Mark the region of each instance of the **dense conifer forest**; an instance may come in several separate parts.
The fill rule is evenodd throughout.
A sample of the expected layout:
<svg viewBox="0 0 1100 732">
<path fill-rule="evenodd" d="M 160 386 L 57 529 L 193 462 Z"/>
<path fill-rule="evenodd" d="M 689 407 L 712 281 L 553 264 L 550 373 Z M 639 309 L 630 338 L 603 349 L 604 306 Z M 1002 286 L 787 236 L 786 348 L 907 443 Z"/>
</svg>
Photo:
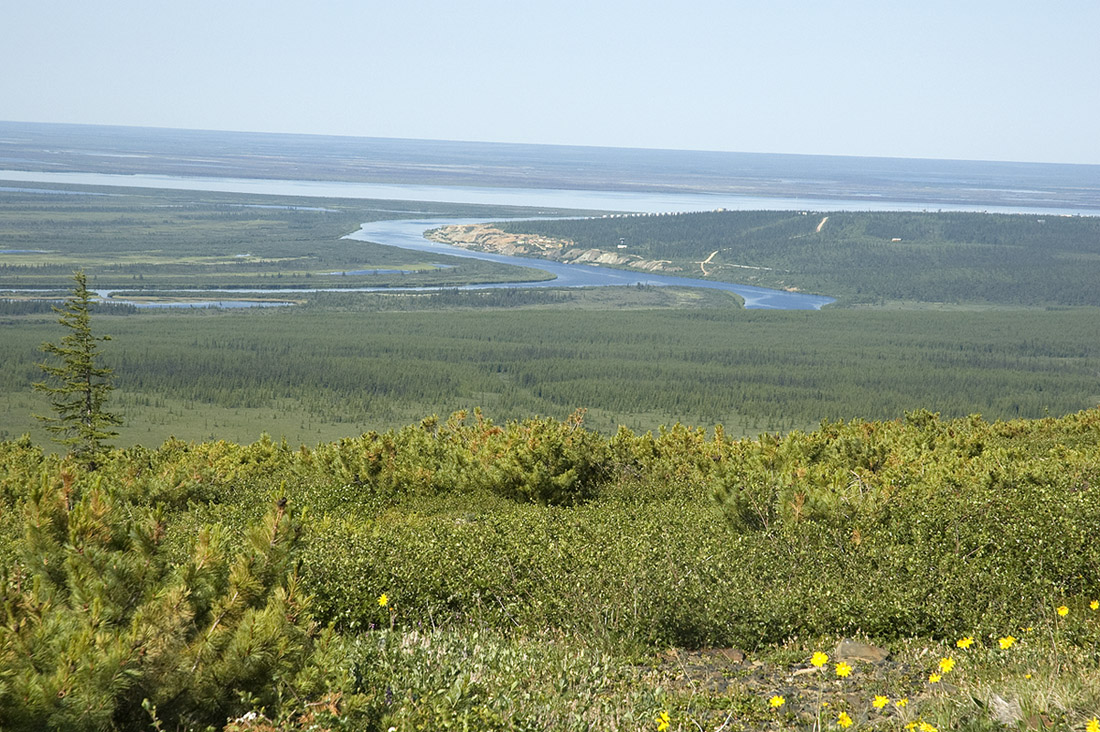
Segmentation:
<svg viewBox="0 0 1100 732">
<path fill-rule="evenodd" d="M 824 419 L 890 419 L 923 407 L 955 417 L 979 412 L 992 419 L 1066 414 L 1100 402 L 1097 377 L 1100 320 L 1092 309 L 961 312 L 891 311 L 762 312 L 739 309 L 729 300 L 686 300 L 692 307 L 652 307 L 672 292 L 634 292 L 630 294 L 649 306 L 608 309 L 609 301 L 586 302 L 580 294 L 538 294 L 545 302 L 512 307 L 507 293 L 438 296 L 448 303 L 469 303 L 463 308 L 440 310 L 434 296 L 398 297 L 395 311 L 377 299 L 343 301 L 342 310 L 289 308 L 217 314 L 216 310 L 98 317 L 115 340 L 104 346 L 104 361 L 115 369 L 119 406 L 129 427 L 122 427 L 122 444 L 156 444 L 168 437 L 253 441 L 264 431 L 305 445 L 478 406 L 497 419 L 519 419 L 536 413 L 563 419 L 578 407 L 589 408 L 589 426 L 611 435 L 622 423 L 640 432 L 679 422 L 699 426 L 724 425 L 730 434 L 747 435 L 812 427 Z M 29 391 L 37 377 L 38 345 L 56 334 L 53 316 L 13 318 L 1 343 L 0 402 L 5 419 L 0 428 L 13 438 L 32 428 L 29 415 L 44 408 Z"/>
</svg>

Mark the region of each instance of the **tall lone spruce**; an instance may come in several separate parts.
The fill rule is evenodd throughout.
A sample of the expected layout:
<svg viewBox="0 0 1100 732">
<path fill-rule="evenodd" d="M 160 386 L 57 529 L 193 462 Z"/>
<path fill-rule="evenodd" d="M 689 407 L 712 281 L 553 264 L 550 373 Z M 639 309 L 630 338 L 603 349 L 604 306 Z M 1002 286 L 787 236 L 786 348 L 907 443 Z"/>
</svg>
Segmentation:
<svg viewBox="0 0 1100 732">
<path fill-rule="evenodd" d="M 53 435 L 56 442 L 68 446 L 71 454 L 90 468 L 94 468 L 99 458 L 109 447 L 105 442 L 118 434 L 109 428 L 122 424 L 121 419 L 104 408 L 113 386 L 111 382 L 112 369 L 97 365 L 96 342 L 110 340 L 109 335 L 93 336 L 90 325 L 91 293 L 87 290 L 85 271 L 79 270 L 73 274 L 75 285 L 63 308 L 53 308 L 60 315 L 59 322 L 70 331 L 59 344 L 45 343 L 40 348 L 60 361 L 59 365 L 37 364 L 50 379 L 33 384 L 34 390 L 48 395 L 55 416 L 47 417 L 36 415 Z"/>
</svg>

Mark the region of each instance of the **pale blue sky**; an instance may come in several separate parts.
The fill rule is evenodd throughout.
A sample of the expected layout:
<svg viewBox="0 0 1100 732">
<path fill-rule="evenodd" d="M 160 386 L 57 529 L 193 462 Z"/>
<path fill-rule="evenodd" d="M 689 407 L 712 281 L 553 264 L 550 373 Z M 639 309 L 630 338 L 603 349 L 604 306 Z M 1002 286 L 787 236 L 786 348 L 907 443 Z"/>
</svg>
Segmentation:
<svg viewBox="0 0 1100 732">
<path fill-rule="evenodd" d="M 1100 3 L 1095 0 L 948 0 L 794 0 L 636 2 L 486 0 L 424 1 L 154 0 L 0 0 L 0 119 L 10 120 L 490 141 L 766 152 L 1090 163 L 1100 164 Z"/>
</svg>

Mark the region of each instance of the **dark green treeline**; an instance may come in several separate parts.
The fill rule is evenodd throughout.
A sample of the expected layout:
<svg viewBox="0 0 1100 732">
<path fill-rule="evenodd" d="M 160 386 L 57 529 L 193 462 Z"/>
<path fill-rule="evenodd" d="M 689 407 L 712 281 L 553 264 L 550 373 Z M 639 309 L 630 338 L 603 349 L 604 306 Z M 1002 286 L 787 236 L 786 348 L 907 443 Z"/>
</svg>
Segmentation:
<svg viewBox="0 0 1100 732">
<path fill-rule="evenodd" d="M 386 427 L 417 417 L 481 405 L 497 420 L 540 414 L 562 418 L 578 407 L 589 408 L 589 425 L 609 433 L 621 423 L 639 430 L 679 421 L 697 425 L 725 424 L 732 434 L 802 428 L 824 419 L 891 418 L 921 407 L 953 416 L 980 413 L 990 418 L 1036 417 L 1088 408 L 1100 401 L 1096 359 L 1100 341 L 1100 317 L 1095 310 L 980 312 L 849 311 L 798 313 L 748 311 L 731 309 L 698 311 L 521 309 L 493 311 L 327 313 L 288 309 L 219 314 L 157 314 L 101 319 L 114 338 L 104 357 L 132 408 L 156 410 L 158 397 L 232 408 L 281 406 L 320 421 Z M 23 320 L 0 341 L 0 394 L 27 390 L 34 379 L 38 345 L 50 336 L 51 322 Z M 137 395 L 149 406 L 133 407 Z"/>
</svg>

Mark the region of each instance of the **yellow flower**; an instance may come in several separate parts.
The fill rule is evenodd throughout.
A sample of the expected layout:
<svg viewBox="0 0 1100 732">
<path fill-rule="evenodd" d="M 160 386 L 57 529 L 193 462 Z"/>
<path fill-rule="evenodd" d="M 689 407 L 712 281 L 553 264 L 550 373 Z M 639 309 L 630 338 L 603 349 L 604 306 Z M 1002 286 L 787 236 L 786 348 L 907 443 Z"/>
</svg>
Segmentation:
<svg viewBox="0 0 1100 732">
<path fill-rule="evenodd" d="M 773 708 L 777 709 L 781 707 L 785 704 L 785 698 L 780 695 L 773 695 L 769 700 L 769 705 Z"/>
<path fill-rule="evenodd" d="M 1065 617 L 1069 612 L 1069 608 L 1063 604 L 1056 609 L 1057 612 L 1060 617 Z"/>
<path fill-rule="evenodd" d="M 967 649 L 974 643 L 974 639 L 968 636 L 958 640 L 956 643 L 956 647 L 963 649 Z"/>
<path fill-rule="evenodd" d="M 912 730 L 916 729 L 918 723 L 914 722 L 910 722 L 906 724 L 904 728 L 907 730 Z"/>
<path fill-rule="evenodd" d="M 929 680 L 928 678 L 929 683 L 937 683 L 941 681 L 942 677 L 939 673 L 932 672 L 929 676 Z"/>
<path fill-rule="evenodd" d="M 903 697 L 895 702 L 895 706 L 900 709 L 906 707 L 908 703 L 908 697 Z"/>
<path fill-rule="evenodd" d="M 842 711 L 838 716 L 837 720 L 837 724 L 841 727 L 846 729 L 852 725 L 853 721 L 847 713 Z"/>
<path fill-rule="evenodd" d="M 1085 728 L 1086 732 L 1100 732 L 1100 719 L 1094 717 L 1087 722 Z"/>
<path fill-rule="evenodd" d="M 954 659 L 950 657 L 945 657 L 940 660 L 938 666 L 941 672 L 948 673 L 953 670 L 956 663 Z"/>
<path fill-rule="evenodd" d="M 658 732 L 664 732 L 670 728 L 670 717 L 667 711 L 662 711 L 656 719 L 658 726 L 657 725 Z"/>
<path fill-rule="evenodd" d="M 877 709 L 883 709 L 889 702 L 888 697 L 880 695 L 876 695 L 872 702 L 872 706 Z"/>
<path fill-rule="evenodd" d="M 829 661 L 829 655 L 819 651 L 814 653 L 811 659 L 811 664 L 816 667 L 821 668 Z"/>
<path fill-rule="evenodd" d="M 1096 600 L 1092 600 L 1089 605 L 1090 609 L 1095 611 L 1096 610 L 1100 609 L 1100 601 Z"/>
<path fill-rule="evenodd" d="M 378 603 L 380 607 L 387 607 L 389 603 L 389 599 L 387 594 L 383 593 L 378 599 Z"/>
<path fill-rule="evenodd" d="M 841 662 L 836 665 L 836 673 L 838 677 L 843 678 L 849 677 L 852 671 L 852 667 L 845 662 Z"/>
<path fill-rule="evenodd" d="M 1008 649 L 1014 645 L 1016 641 L 1015 637 L 1011 636 L 1001 637 L 999 640 L 999 645 L 1002 650 Z"/>
<path fill-rule="evenodd" d="M 929 723 L 923 721 L 919 721 L 918 728 L 919 732 L 938 732 L 937 728 Z"/>
</svg>

